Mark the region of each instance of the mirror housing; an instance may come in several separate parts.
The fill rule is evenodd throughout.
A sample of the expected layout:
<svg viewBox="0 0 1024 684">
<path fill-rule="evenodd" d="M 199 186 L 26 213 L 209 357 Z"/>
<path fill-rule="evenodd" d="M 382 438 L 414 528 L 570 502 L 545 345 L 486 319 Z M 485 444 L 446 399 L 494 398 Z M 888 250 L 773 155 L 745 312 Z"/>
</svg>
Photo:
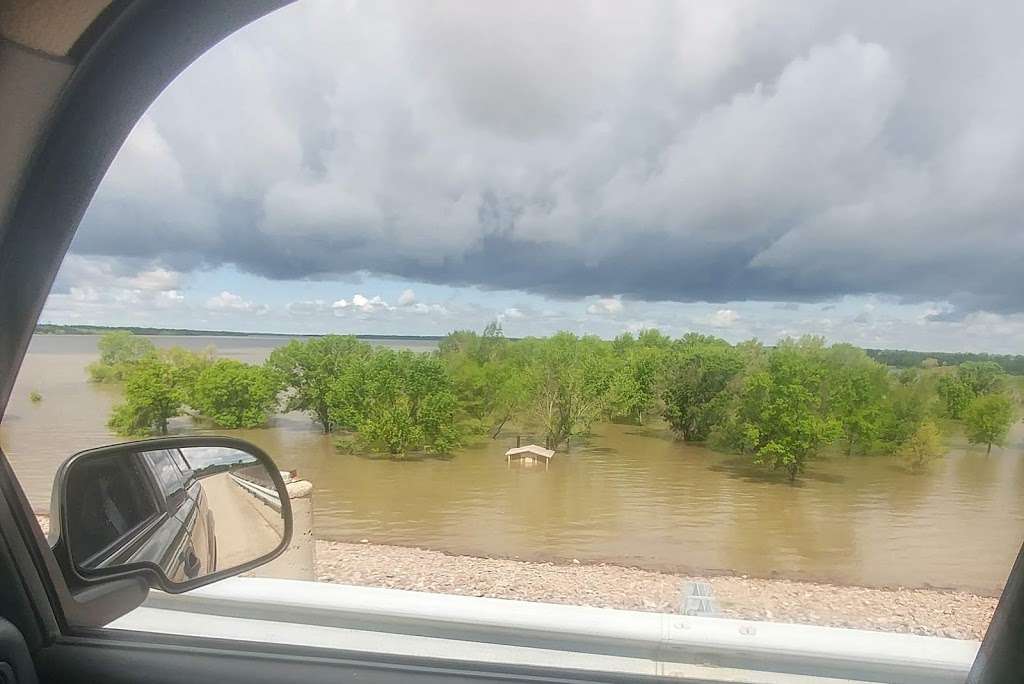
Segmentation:
<svg viewBox="0 0 1024 684">
<path fill-rule="evenodd" d="M 51 546 L 71 589 L 96 589 L 98 585 L 133 578 L 168 593 L 180 593 L 251 570 L 276 558 L 287 548 L 292 536 L 292 516 L 288 492 L 274 461 L 258 447 L 236 438 L 215 436 L 188 436 L 148 439 L 87 450 L 70 457 L 57 471 L 51 501 Z"/>
</svg>

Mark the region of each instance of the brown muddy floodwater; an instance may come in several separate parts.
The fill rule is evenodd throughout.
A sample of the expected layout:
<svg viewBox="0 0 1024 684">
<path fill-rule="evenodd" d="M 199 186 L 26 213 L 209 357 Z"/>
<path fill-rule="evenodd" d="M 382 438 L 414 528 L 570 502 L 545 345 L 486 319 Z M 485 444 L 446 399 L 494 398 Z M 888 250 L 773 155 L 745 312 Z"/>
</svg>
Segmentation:
<svg viewBox="0 0 1024 684">
<path fill-rule="evenodd" d="M 613 563 L 661 570 L 715 572 L 811 579 L 872 586 L 939 586 L 992 595 L 1000 592 L 1024 533 L 1024 424 L 1015 425 L 1010 446 L 988 455 L 955 439 L 946 458 L 921 475 L 907 474 L 890 458 L 838 458 L 814 462 L 802 482 L 794 486 L 747 465 L 740 458 L 677 442 L 661 427 L 599 426 L 589 443 L 556 455 L 549 468 L 508 469 L 502 454 L 516 439 L 483 440 L 448 459 L 399 462 L 336 454 L 332 444 L 303 414 L 277 415 L 267 429 L 223 431 L 252 441 L 267 450 L 283 469 L 296 468 L 314 484 L 316 532 L 321 538 L 414 546 L 471 555 Z M 61 461 L 78 450 L 117 441 L 104 427 L 111 407 L 119 398 L 119 388 L 88 384 L 84 367 L 96 358 L 95 336 L 40 336 L 34 339 L 0 430 L 0 441 L 34 507 L 47 510 L 53 473 Z M 212 343 L 222 356 L 258 363 L 282 340 L 271 338 L 158 338 L 156 344 L 201 348 Z M 178 433 L 195 429 L 186 418 L 174 422 Z M 32 405 L 28 397 L 32 390 L 42 393 L 43 401 Z M 430 344 L 395 342 L 399 345 L 428 350 Z"/>
</svg>

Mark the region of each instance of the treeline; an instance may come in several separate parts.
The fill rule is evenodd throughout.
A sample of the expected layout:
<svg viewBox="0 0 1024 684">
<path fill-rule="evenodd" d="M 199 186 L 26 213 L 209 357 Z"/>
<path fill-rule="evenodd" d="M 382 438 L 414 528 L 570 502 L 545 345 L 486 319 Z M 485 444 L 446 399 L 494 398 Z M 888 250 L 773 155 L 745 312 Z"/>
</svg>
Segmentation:
<svg viewBox="0 0 1024 684">
<path fill-rule="evenodd" d="M 72 325 L 40 323 L 35 328 L 35 334 L 60 335 L 103 335 L 115 332 L 127 332 L 135 335 L 150 336 L 211 337 L 265 337 L 286 339 L 304 339 L 316 337 L 312 335 L 301 335 L 267 332 L 248 332 L 211 330 L 163 328 L 127 326 Z M 444 338 L 442 336 L 430 335 L 361 334 L 354 337 L 363 340 L 380 340 L 436 342 Z"/>
<path fill-rule="evenodd" d="M 621 336 L 610 342 L 563 333 L 542 339 L 504 340 L 493 326 L 481 336 L 467 331 L 453 333 L 440 345 L 439 354 L 451 370 L 461 411 L 481 429 L 489 428 L 493 437 L 509 422 L 540 428 L 550 449 L 566 444 L 601 420 L 627 420 L 641 424 L 651 416 L 665 419 L 679 438 L 746 455 L 769 468 L 784 470 L 792 480 L 804 471 L 809 460 L 830 447 L 848 455 L 897 454 L 912 468 L 920 468 L 942 453 L 939 426 L 942 418 L 963 419 L 969 440 L 989 447 L 1004 442 L 1016 411 L 1005 373 L 994 363 L 964 363 L 955 372 L 915 369 L 893 372 L 851 344 L 826 345 L 821 338 L 788 339 L 771 348 L 754 341 L 733 345 L 717 338 L 692 333 L 674 341 L 654 330 Z"/>
<path fill-rule="evenodd" d="M 947 366 L 957 366 L 963 363 L 991 362 L 997 364 L 1007 373 L 1015 375 L 1024 375 L 1024 355 L 1001 355 L 982 353 L 954 352 L 923 352 L 903 350 L 865 349 L 866 353 L 877 361 L 886 365 L 898 368 L 905 368 Z"/>
<path fill-rule="evenodd" d="M 36 326 L 35 334 L 70 335 L 98 335 L 116 332 L 125 332 L 137 335 L 160 336 L 212 336 L 235 337 L 262 336 L 272 336 L 275 334 L 261 333 L 252 333 L 232 331 L 220 331 L 185 329 L 175 329 L 129 326 L 117 327 L 113 326 L 79 325 L 47 324 L 43 323 Z"/>
<path fill-rule="evenodd" d="M 124 402 L 114 407 L 107 426 L 119 434 L 130 436 L 167 433 L 170 419 L 187 413 L 208 418 L 218 426 L 230 428 L 253 427 L 264 424 L 277 407 L 280 383 L 262 367 L 226 359 L 216 359 L 212 347 L 196 353 L 179 347 L 158 350 L 149 340 L 124 331 L 105 334 L 98 343 L 101 358 L 87 368 L 93 382 L 124 382 Z"/>
<path fill-rule="evenodd" d="M 107 425 L 121 435 L 167 434 L 170 419 L 184 414 L 207 420 L 223 428 L 250 428 L 264 425 L 275 411 L 307 411 L 327 432 L 344 431 L 353 435 L 346 441 L 350 448 L 377 453 L 402 454 L 419 451 L 446 453 L 461 443 L 451 375 L 437 355 L 375 347 L 351 337 L 331 336 L 291 342 L 274 350 L 265 364 L 257 365 L 216 357 L 211 349 L 196 353 L 182 348 L 157 349 L 149 340 L 121 331 L 105 335 L 98 344 L 101 358 L 87 369 L 93 382 L 124 382 L 124 402 L 115 407 Z"/>
<path fill-rule="evenodd" d="M 963 363 L 956 368 L 890 370 L 860 349 L 846 344 L 826 345 L 820 337 L 785 340 L 770 348 L 753 341 L 733 345 L 714 337 L 692 334 L 674 340 L 652 330 L 608 340 L 562 332 L 547 338 L 506 339 L 495 323 L 483 332 L 455 331 L 442 340 L 436 352 L 416 353 L 371 346 L 352 337 L 331 336 L 291 342 L 274 350 L 265 364 L 258 366 L 180 350 L 154 351 L 148 341 L 118 332 L 101 341 L 101 359 L 91 370 L 96 381 L 125 381 L 125 402 L 115 410 L 110 427 L 125 434 L 166 431 L 168 418 L 188 413 L 224 427 L 256 427 L 278 410 L 307 412 L 326 433 L 338 433 L 341 449 L 387 454 L 448 453 L 469 438 L 496 437 L 510 428 L 540 434 L 548 448 L 566 448 L 600 421 L 644 422 L 663 418 L 679 438 L 737 452 L 795 479 L 815 456 L 829 449 L 849 455 L 896 454 L 916 469 L 942 454 L 940 427 L 948 420 L 962 420 L 970 442 L 990 446 L 1003 443 L 1016 414 L 1005 372 L 994 362 Z"/>
</svg>

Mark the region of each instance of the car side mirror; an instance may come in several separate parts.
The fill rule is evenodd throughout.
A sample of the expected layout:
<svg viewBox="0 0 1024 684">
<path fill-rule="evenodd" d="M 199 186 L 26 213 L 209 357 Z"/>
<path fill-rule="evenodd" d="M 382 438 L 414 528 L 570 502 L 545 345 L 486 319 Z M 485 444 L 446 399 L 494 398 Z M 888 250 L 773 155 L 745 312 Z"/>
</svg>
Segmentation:
<svg viewBox="0 0 1024 684">
<path fill-rule="evenodd" d="M 233 438 L 203 436 L 160 438 L 91 449 L 70 457 L 57 472 L 51 504 L 51 529 L 60 531 L 53 547 L 66 576 L 86 585 L 110 578 L 138 575 L 146 578 L 150 587 L 177 594 L 252 569 L 275 558 L 286 549 L 291 537 L 292 519 L 289 498 L 279 471 L 269 456 L 255 446 Z"/>
</svg>

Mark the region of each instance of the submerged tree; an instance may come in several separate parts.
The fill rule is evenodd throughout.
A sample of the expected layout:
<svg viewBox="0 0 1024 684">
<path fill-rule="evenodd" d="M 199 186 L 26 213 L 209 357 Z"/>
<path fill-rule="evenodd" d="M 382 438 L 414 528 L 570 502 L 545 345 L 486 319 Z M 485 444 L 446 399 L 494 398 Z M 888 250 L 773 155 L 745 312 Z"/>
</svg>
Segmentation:
<svg viewBox="0 0 1024 684">
<path fill-rule="evenodd" d="M 1004 391 L 1006 382 L 1006 373 L 1000 365 L 991 361 L 981 361 L 977 362 L 964 362 L 958 367 L 955 375 L 946 375 L 940 379 L 937 390 L 944 403 L 947 415 L 955 419 L 963 419 L 968 407 L 975 398 Z"/>
<path fill-rule="evenodd" d="M 514 344 L 505 339 L 500 324 L 490 322 L 481 335 L 471 331 L 454 331 L 439 343 L 439 357 L 450 372 L 454 385 L 460 419 L 470 433 L 489 433 L 492 438 L 496 438 L 508 422 L 520 414 L 527 400 L 528 386 L 523 355 L 513 351 L 522 347 L 522 343 Z"/>
<path fill-rule="evenodd" d="M 820 339 L 810 338 L 797 342 L 785 340 L 769 353 L 765 367 L 746 376 L 737 399 L 735 428 L 739 433 L 735 440 L 752 455 L 753 461 L 773 469 L 784 469 L 792 483 L 805 469 L 808 460 L 814 457 L 819 449 L 836 439 L 841 434 L 841 427 L 835 419 L 829 416 L 823 405 L 823 382 L 826 371 Z"/>
<path fill-rule="evenodd" d="M 951 418 L 958 420 L 963 418 L 964 413 L 974 396 L 969 386 L 954 374 L 941 377 L 937 386 L 937 392 L 943 403 L 946 415 Z"/>
<path fill-rule="evenodd" d="M 645 418 L 657 412 L 660 406 L 660 389 L 663 372 L 662 368 L 665 356 L 665 352 L 657 347 L 641 345 L 633 346 L 627 353 L 620 366 L 611 379 L 610 388 L 610 403 L 617 414 L 631 417 L 640 425 L 644 424 Z"/>
<path fill-rule="evenodd" d="M 220 427 L 229 428 L 252 428 L 265 424 L 277 401 L 278 387 L 272 375 L 267 369 L 233 360 L 222 359 L 213 363 L 198 374 L 190 393 L 189 404 L 197 411 Z"/>
<path fill-rule="evenodd" d="M 1004 394 L 989 394 L 977 397 L 970 404 L 964 414 L 966 431 L 968 440 L 971 444 L 985 444 L 987 448 L 986 454 L 990 454 L 993 445 L 1003 445 L 1015 418 L 1014 402 Z"/>
<path fill-rule="evenodd" d="M 674 348 L 665 361 L 665 377 L 662 390 L 665 417 L 676 434 L 685 441 L 704 441 L 709 437 L 713 429 L 724 420 L 729 398 L 725 391 L 735 377 L 743 370 L 745 363 L 742 351 L 724 341 L 713 337 L 687 336 Z"/>
<path fill-rule="evenodd" d="M 127 436 L 151 434 L 167 434 L 169 419 L 181 415 L 185 398 L 180 381 L 180 376 L 171 364 L 152 354 L 132 364 L 125 382 L 125 401 L 114 409 L 107 425 L 116 433 Z"/>
<path fill-rule="evenodd" d="M 374 450 L 399 455 L 415 451 L 431 453 L 446 453 L 458 445 L 460 441 L 456 418 L 457 403 L 450 375 L 439 359 L 432 355 L 386 349 L 376 349 L 368 361 L 365 374 L 363 413 L 358 420 L 358 439 Z"/>
<path fill-rule="evenodd" d="M 920 424 L 916 430 L 901 444 L 896 453 L 908 468 L 915 471 L 919 471 L 923 469 L 932 461 L 942 456 L 943 452 L 941 441 L 941 433 L 933 420 L 926 420 Z"/>
<path fill-rule="evenodd" d="M 878 450 L 884 453 L 897 453 L 935 412 L 934 407 L 935 401 L 934 384 L 928 376 L 911 371 L 899 374 L 896 381 L 890 383 L 885 396 L 879 421 L 876 441 Z"/>
<path fill-rule="evenodd" d="M 827 369 L 825 378 L 829 412 L 840 426 L 847 456 L 856 450 L 865 451 L 878 437 L 881 430 L 884 401 L 889 383 L 888 373 L 885 367 L 871 359 L 863 350 L 848 344 L 837 344 L 830 347 L 825 357 Z"/>
<path fill-rule="evenodd" d="M 150 340 L 127 331 L 112 331 L 101 336 L 97 343 L 97 347 L 100 354 L 99 360 L 87 366 L 92 382 L 120 382 L 125 380 L 131 365 L 155 351 L 155 347 Z"/>
<path fill-rule="evenodd" d="M 293 341 L 274 350 L 267 361 L 267 366 L 276 376 L 280 385 L 286 389 L 285 411 L 299 410 L 307 412 L 319 423 L 326 434 L 336 427 L 331 419 L 330 395 L 332 382 L 343 374 L 349 364 L 362 362 L 371 352 L 370 346 L 351 336 L 329 335 L 304 341 Z"/>
<path fill-rule="evenodd" d="M 578 337 L 572 333 L 561 332 L 549 338 L 534 341 L 533 350 L 535 362 L 531 370 L 531 384 L 533 388 L 532 417 L 544 432 L 546 445 L 553 449 L 568 443 L 574 437 L 585 433 L 602 414 L 606 406 L 613 369 L 606 344 L 595 337 Z"/>
<path fill-rule="evenodd" d="M 998 363 L 991 361 L 978 361 L 976 362 L 964 362 L 958 367 L 957 374 L 963 383 L 967 385 L 973 395 L 978 396 L 999 393 L 1005 389 L 1006 373 Z"/>
<path fill-rule="evenodd" d="M 191 392 L 191 388 L 202 372 L 211 366 L 215 361 L 216 349 L 211 345 L 199 351 L 194 351 L 178 346 L 158 350 L 157 353 L 160 358 L 174 368 L 178 384 L 187 395 Z"/>
</svg>

